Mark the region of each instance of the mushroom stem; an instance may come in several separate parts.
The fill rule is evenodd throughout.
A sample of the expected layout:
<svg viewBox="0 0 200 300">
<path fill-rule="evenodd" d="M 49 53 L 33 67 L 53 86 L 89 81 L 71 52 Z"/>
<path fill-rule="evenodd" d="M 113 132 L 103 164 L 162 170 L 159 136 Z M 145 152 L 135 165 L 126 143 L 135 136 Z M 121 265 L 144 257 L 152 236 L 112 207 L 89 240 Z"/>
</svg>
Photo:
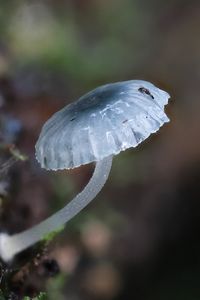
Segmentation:
<svg viewBox="0 0 200 300">
<path fill-rule="evenodd" d="M 3 260 L 7 262 L 13 259 L 15 255 L 26 249 L 41 240 L 47 235 L 53 231 L 57 230 L 82 210 L 88 204 L 93 200 L 103 187 L 109 175 L 112 163 L 112 155 L 96 163 L 95 169 L 93 174 L 90 180 L 83 190 L 68 204 L 62 209 L 50 217 L 33 227 L 20 233 L 16 234 L 10 236 L 4 233 L 0 234 L 0 255 Z"/>
</svg>

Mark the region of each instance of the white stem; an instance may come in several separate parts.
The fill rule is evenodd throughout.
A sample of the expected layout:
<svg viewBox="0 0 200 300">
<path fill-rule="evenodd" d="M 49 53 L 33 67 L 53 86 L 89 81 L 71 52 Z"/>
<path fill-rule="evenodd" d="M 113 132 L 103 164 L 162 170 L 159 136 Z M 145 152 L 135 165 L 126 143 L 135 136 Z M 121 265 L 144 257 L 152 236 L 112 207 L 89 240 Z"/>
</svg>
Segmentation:
<svg viewBox="0 0 200 300">
<path fill-rule="evenodd" d="M 88 204 L 93 200 L 100 191 L 104 185 L 109 175 L 112 163 L 112 156 L 110 156 L 96 163 L 94 172 L 89 182 L 86 186 L 81 193 L 80 193 L 68 204 L 62 209 L 44 221 L 33 227 L 21 233 L 15 234 L 11 236 L 4 233 L 0 234 L 0 254 L 1 258 L 5 261 L 9 261 L 13 259 L 15 255 L 26 249 L 42 239 L 48 234 L 58 229 L 71 219 L 77 214 Z"/>
</svg>

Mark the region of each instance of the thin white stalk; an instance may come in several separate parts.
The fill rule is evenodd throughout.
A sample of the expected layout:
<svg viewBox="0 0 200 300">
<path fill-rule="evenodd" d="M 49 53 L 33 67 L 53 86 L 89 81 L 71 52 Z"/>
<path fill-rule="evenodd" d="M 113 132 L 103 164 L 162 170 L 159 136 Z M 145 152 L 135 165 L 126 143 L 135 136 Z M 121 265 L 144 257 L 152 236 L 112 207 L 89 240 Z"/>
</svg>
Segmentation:
<svg viewBox="0 0 200 300">
<path fill-rule="evenodd" d="M 109 175 L 112 163 L 112 156 L 110 156 L 96 163 L 94 172 L 90 180 L 84 189 L 68 204 L 62 209 L 53 215 L 37 225 L 31 228 L 20 233 L 16 234 L 10 236 L 4 233 L 0 234 L 0 255 L 3 260 L 7 262 L 13 259 L 15 255 L 26 249 L 44 238 L 48 234 L 58 229 L 71 219 L 93 200 L 100 191 L 104 185 Z"/>
</svg>

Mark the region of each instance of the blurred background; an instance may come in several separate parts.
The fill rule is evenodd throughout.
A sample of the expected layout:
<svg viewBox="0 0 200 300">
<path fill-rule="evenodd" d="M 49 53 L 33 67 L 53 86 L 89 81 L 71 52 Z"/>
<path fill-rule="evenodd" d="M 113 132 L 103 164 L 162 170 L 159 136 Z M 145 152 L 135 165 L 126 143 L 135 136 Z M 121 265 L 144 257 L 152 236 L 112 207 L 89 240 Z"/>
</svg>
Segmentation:
<svg viewBox="0 0 200 300">
<path fill-rule="evenodd" d="M 104 83 L 132 79 L 143 79 L 151 82 L 170 93 L 171 99 L 166 111 L 172 121 L 137 148 L 126 151 L 115 158 L 109 180 L 99 196 L 83 211 L 68 224 L 64 230 L 51 241 L 37 245 L 21 254 L 9 265 L 1 264 L 0 279 L 1 299 L 21 299 L 25 296 L 35 297 L 41 292 L 46 292 L 46 299 L 53 300 L 127 300 L 131 299 L 144 300 L 195 300 L 200 299 L 200 126 L 199 118 L 200 106 L 200 2 L 196 0 L 65 0 L 18 1 L 10 0 L 0 0 L 0 203 L 0 221 L 1 231 L 15 233 L 32 226 L 59 209 L 77 193 L 89 180 L 94 166 L 89 165 L 72 171 L 52 172 L 41 170 L 34 157 L 34 146 L 44 122 L 56 111 L 88 91 Z"/>
</svg>

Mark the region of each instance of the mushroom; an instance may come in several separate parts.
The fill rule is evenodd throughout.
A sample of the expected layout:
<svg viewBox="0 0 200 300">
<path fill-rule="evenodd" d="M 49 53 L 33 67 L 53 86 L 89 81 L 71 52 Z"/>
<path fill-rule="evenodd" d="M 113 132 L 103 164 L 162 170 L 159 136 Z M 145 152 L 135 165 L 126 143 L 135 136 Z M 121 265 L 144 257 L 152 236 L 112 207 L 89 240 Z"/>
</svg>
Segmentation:
<svg viewBox="0 0 200 300">
<path fill-rule="evenodd" d="M 49 233 L 58 229 L 72 218 L 79 212 L 92 200 L 93 200 L 103 187 L 108 177 L 111 167 L 113 156 L 131 147 L 135 147 L 144 140 L 152 133 L 156 132 L 164 123 L 169 121 L 164 111 L 164 107 L 168 102 L 169 94 L 150 83 L 145 81 L 135 80 L 113 83 L 99 87 L 83 96 L 78 101 L 68 105 L 53 115 L 44 125 L 36 145 L 36 157 L 42 168 L 50 170 L 57 170 L 74 168 L 92 162 L 96 163 L 94 172 L 89 182 L 83 190 L 72 201 L 59 211 L 39 224 L 21 233 L 15 234 L 10 236 L 5 233 L 0 233 L 0 255 L 4 261 L 9 261 L 18 253 L 29 247 L 42 239 Z"/>
</svg>

